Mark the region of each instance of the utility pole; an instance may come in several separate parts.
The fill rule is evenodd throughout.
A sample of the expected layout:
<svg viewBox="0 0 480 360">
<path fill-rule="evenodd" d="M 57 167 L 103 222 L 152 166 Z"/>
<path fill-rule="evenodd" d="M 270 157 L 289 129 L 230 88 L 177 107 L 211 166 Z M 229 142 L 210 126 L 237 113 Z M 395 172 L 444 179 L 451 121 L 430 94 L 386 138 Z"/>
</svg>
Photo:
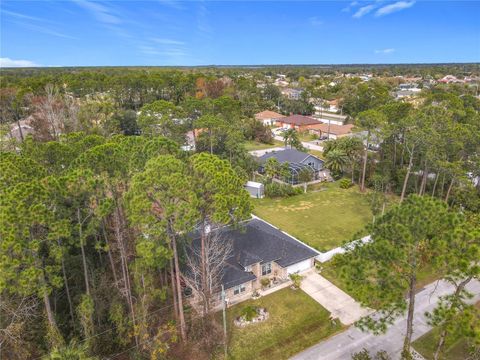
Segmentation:
<svg viewBox="0 0 480 360">
<path fill-rule="evenodd" d="M 225 360 L 227 359 L 227 352 L 228 354 L 227 347 L 227 336 L 226 317 L 226 303 L 224 286 L 222 283 L 221 288 L 222 307 L 223 313 L 223 320 L 224 340 L 224 348 Z"/>
</svg>

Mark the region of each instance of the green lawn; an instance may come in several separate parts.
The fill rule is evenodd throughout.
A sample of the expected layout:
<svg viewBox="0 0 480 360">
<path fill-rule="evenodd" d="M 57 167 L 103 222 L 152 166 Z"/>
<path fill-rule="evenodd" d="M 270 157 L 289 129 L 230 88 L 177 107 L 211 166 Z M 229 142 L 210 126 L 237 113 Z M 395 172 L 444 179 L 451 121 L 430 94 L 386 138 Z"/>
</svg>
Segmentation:
<svg viewBox="0 0 480 360">
<path fill-rule="evenodd" d="M 355 294 L 350 293 L 347 289 L 346 282 L 340 275 L 340 271 L 333 260 L 321 264 L 321 275 L 331 282 L 336 286 L 348 293 L 355 299 Z M 428 265 L 423 267 L 417 274 L 417 287 L 416 285 L 417 292 L 421 290 L 424 286 L 442 278 L 442 274 L 437 271 L 431 266 Z M 336 256 L 342 256 L 341 254 Z"/>
<path fill-rule="evenodd" d="M 463 360 L 468 358 L 469 342 L 464 338 L 448 338 L 444 347 L 444 351 L 440 358 L 444 360 Z M 427 360 L 433 359 L 433 355 L 435 351 L 438 342 L 439 328 L 435 328 L 418 339 L 413 343 L 413 347 Z M 475 305 L 480 309 L 480 301 Z"/>
<path fill-rule="evenodd" d="M 227 310 L 227 321 L 229 340 L 229 350 L 230 358 L 235 360 L 250 359 L 286 359 L 295 354 L 344 328 L 339 322 L 333 323 L 329 320 L 330 313 L 305 293 L 301 290 L 294 290 L 286 288 L 256 300 L 249 300 L 236 305 Z M 249 325 L 244 328 L 238 328 L 233 325 L 234 318 L 238 316 L 246 305 L 265 307 L 269 313 L 269 319 L 264 322 Z"/>
<path fill-rule="evenodd" d="M 245 147 L 247 151 L 260 150 L 272 148 L 277 147 L 283 147 L 284 143 L 280 141 L 276 140 L 273 140 L 273 144 L 267 144 L 255 141 L 249 141 L 245 142 Z"/>
<path fill-rule="evenodd" d="M 267 198 L 254 200 L 254 214 L 262 218 L 311 246 L 321 251 L 328 250 L 342 245 L 343 242 L 352 240 L 354 236 L 363 230 L 366 224 L 372 220 L 372 216 L 368 196 L 359 192 L 356 186 L 346 190 L 339 188 L 338 183 L 330 183 L 322 186 L 314 191 L 288 198 L 274 199 Z"/>
</svg>

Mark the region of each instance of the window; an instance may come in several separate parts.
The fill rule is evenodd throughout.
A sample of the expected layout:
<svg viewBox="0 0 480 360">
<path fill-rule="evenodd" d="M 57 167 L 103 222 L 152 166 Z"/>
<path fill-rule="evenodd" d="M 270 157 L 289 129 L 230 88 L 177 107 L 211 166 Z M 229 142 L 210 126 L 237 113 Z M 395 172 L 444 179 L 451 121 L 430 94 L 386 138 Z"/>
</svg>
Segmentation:
<svg viewBox="0 0 480 360">
<path fill-rule="evenodd" d="M 271 273 L 271 263 L 264 263 L 266 264 L 262 264 L 262 276 L 263 276 L 267 275 Z"/>
<path fill-rule="evenodd" d="M 246 289 L 244 284 L 240 284 L 242 285 L 239 285 L 235 287 L 234 288 L 234 295 L 237 295 L 243 292 L 245 292 Z"/>
<path fill-rule="evenodd" d="M 250 266 L 246 266 L 245 269 L 246 272 L 252 272 L 252 267 Z"/>
</svg>

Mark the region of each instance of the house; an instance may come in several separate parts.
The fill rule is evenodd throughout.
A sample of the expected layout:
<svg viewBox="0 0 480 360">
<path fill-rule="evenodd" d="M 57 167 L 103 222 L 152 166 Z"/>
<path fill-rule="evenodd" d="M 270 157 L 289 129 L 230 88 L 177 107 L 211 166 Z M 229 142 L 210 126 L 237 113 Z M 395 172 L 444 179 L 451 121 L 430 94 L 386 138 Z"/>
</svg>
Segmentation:
<svg viewBox="0 0 480 360">
<path fill-rule="evenodd" d="M 303 91 L 303 89 L 285 88 L 281 90 L 282 95 L 283 95 L 289 99 L 294 100 L 299 100 Z"/>
<path fill-rule="evenodd" d="M 447 75 L 437 81 L 440 83 L 463 83 L 464 81 L 452 75 Z"/>
<path fill-rule="evenodd" d="M 314 267 L 314 259 L 319 253 L 311 248 L 269 224 L 258 218 L 254 218 L 243 224 L 242 228 L 238 229 L 227 227 L 214 230 L 224 241 L 232 241 L 232 252 L 225 262 L 221 279 L 221 283 L 225 290 L 227 303 L 232 304 L 249 299 L 254 293 L 262 288 L 262 279 L 269 279 L 271 287 L 285 283 L 289 278 L 290 274 L 306 271 Z M 192 246 L 200 248 L 200 237 L 192 239 Z M 220 296 L 213 296 L 214 307 L 221 304 Z M 194 292 L 191 299 L 192 303 L 198 300 Z"/>
<path fill-rule="evenodd" d="M 245 189 L 249 192 L 250 196 L 250 197 L 257 198 L 263 198 L 264 196 L 264 185 L 261 183 L 252 181 L 248 181 L 245 185 Z"/>
<path fill-rule="evenodd" d="M 314 125 L 310 126 L 309 133 L 317 135 L 321 139 L 337 139 L 346 136 L 350 135 L 354 126 L 353 124 L 341 125 L 337 125 L 332 123 L 330 124 L 320 123 L 322 124 Z"/>
<path fill-rule="evenodd" d="M 323 111 L 318 114 L 318 113 L 315 114 L 315 118 L 323 123 L 327 123 L 338 125 L 344 125 L 347 120 L 347 116 Z"/>
<path fill-rule="evenodd" d="M 319 121 L 311 117 L 300 115 L 291 115 L 286 117 L 281 118 L 276 121 L 276 126 L 281 127 L 285 129 L 294 129 L 300 132 L 307 131 L 310 125 L 315 125 L 319 123 Z"/>
<path fill-rule="evenodd" d="M 330 100 L 314 99 L 310 99 L 311 102 L 315 103 L 314 107 L 315 109 L 315 114 L 318 115 L 324 112 L 325 111 L 335 113 L 339 110 L 339 101 L 338 99 Z"/>
<path fill-rule="evenodd" d="M 316 156 L 293 149 L 286 149 L 282 150 L 268 152 L 258 158 L 259 166 L 259 173 L 265 173 L 265 164 L 269 158 L 275 158 L 280 164 L 287 163 L 289 167 L 290 177 L 286 181 L 293 185 L 300 183 L 298 176 L 303 169 L 306 169 L 312 172 L 312 180 L 324 179 L 328 179 L 328 170 L 324 170 L 324 162 Z"/>
<path fill-rule="evenodd" d="M 268 126 L 274 125 L 278 119 L 284 118 L 285 116 L 281 114 L 269 110 L 265 110 L 254 115 L 255 119 L 263 123 L 263 125 Z"/>
</svg>

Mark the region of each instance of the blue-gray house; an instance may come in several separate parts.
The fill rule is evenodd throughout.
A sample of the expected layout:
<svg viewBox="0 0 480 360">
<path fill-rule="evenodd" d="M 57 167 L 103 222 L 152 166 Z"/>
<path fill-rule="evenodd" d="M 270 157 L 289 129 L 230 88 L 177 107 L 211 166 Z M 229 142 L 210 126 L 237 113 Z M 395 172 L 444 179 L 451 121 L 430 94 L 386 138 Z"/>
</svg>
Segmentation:
<svg viewBox="0 0 480 360">
<path fill-rule="evenodd" d="M 288 163 L 290 174 L 290 178 L 286 180 L 291 184 L 298 184 L 299 182 L 298 175 L 304 168 L 312 172 L 312 180 L 318 179 L 320 173 L 324 168 L 324 161 L 313 155 L 299 151 L 295 149 L 283 149 L 285 150 L 272 151 L 265 154 L 258 158 L 259 166 L 259 172 L 263 174 L 265 170 L 264 168 L 265 164 L 269 158 L 275 158 L 281 164 Z"/>
</svg>

